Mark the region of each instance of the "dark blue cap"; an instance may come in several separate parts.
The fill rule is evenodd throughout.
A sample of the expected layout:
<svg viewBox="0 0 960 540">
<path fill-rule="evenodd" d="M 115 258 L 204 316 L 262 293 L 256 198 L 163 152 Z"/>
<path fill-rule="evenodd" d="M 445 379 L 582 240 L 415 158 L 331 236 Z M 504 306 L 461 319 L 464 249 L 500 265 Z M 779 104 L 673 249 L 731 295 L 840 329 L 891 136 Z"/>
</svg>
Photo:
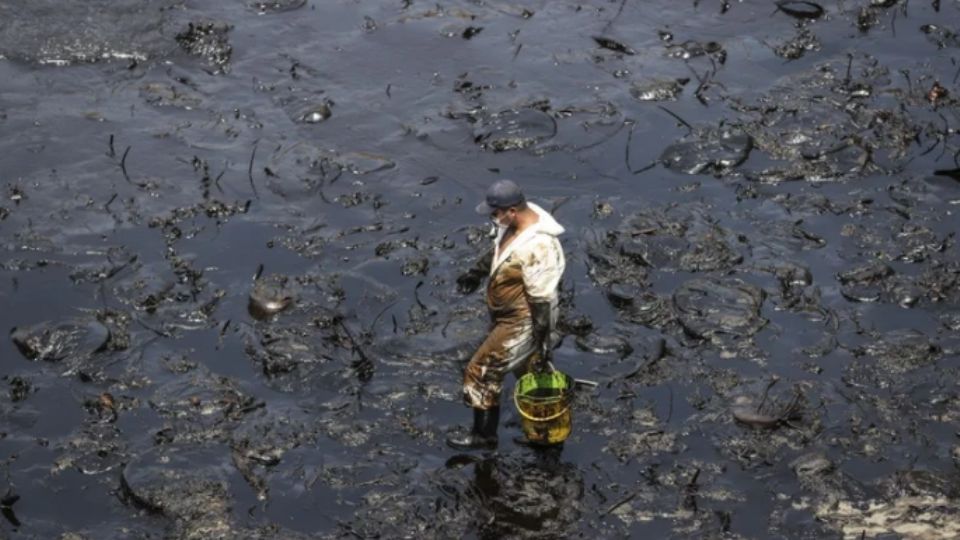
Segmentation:
<svg viewBox="0 0 960 540">
<path fill-rule="evenodd" d="M 485 201 L 476 207 L 476 211 L 481 214 L 490 214 L 496 209 L 502 209 L 507 208 L 525 203 L 525 198 L 519 186 L 514 181 L 507 179 L 500 179 L 493 183 L 486 192 Z"/>
</svg>

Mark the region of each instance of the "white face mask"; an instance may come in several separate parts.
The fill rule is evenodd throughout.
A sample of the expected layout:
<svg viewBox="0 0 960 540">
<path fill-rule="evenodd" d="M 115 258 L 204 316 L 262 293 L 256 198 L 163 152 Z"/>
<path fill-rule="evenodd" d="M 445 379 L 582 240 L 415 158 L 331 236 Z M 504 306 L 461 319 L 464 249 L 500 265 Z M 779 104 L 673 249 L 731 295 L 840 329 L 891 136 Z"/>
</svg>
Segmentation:
<svg viewBox="0 0 960 540">
<path fill-rule="evenodd" d="M 491 236 L 499 235 L 504 233 L 509 226 L 501 223 L 497 218 L 491 217 L 491 223 L 492 227 L 491 232 Z"/>
<path fill-rule="evenodd" d="M 488 234 L 489 237 L 494 238 L 498 236 L 502 232 L 502 228 L 499 223 L 496 219 L 490 219 L 490 225 L 491 227 Z"/>
</svg>

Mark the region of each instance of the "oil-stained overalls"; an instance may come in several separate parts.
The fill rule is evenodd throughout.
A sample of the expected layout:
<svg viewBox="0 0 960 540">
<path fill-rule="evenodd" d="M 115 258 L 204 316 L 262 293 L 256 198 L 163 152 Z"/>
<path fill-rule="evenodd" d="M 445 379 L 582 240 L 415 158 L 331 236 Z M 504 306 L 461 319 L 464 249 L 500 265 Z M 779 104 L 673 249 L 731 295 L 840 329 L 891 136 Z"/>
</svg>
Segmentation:
<svg viewBox="0 0 960 540">
<path fill-rule="evenodd" d="M 485 410 L 498 407 L 504 379 L 507 373 L 525 370 L 538 345 L 535 341 L 530 306 L 534 302 L 548 302 L 550 306 L 551 329 L 555 327 L 558 314 L 558 286 L 565 267 L 565 260 L 558 236 L 565 231 L 549 213 L 533 203 L 527 203 L 538 215 L 538 222 L 526 228 L 500 253 L 499 248 L 503 232 L 499 232 L 494 242 L 493 260 L 490 269 L 486 298 L 493 325 L 488 336 L 471 358 L 465 371 L 463 393 L 466 404 L 476 409 Z"/>
</svg>

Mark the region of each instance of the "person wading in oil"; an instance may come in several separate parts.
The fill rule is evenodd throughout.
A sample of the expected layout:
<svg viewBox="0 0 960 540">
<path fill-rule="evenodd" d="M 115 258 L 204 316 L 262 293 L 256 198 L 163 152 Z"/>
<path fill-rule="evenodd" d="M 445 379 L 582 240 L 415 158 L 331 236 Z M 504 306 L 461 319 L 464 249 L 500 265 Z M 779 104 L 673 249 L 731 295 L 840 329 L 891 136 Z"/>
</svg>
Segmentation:
<svg viewBox="0 0 960 540">
<path fill-rule="evenodd" d="M 464 402 L 473 409 L 473 427 L 468 433 L 448 436 L 447 444 L 456 449 L 496 449 L 502 386 L 506 375 L 523 371 L 545 369 L 552 357 L 553 332 L 558 316 L 558 286 L 565 267 L 565 260 L 558 236 L 565 231 L 550 214 L 535 204 L 527 202 L 520 188 L 511 180 L 501 179 L 490 185 L 484 202 L 477 207 L 478 213 L 489 215 L 496 226 L 496 236 L 491 250 L 485 254 L 475 266 L 457 279 L 458 291 L 467 294 L 477 290 L 484 277 L 489 277 L 486 300 L 493 324 L 488 336 L 471 358 L 465 370 L 463 388 Z"/>
</svg>

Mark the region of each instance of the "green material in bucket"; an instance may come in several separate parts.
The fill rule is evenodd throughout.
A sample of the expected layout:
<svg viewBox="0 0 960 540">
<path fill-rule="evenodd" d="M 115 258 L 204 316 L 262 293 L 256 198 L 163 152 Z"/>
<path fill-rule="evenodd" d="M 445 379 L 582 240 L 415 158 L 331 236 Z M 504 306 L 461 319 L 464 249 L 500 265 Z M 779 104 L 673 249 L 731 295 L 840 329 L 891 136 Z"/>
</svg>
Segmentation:
<svg viewBox="0 0 960 540">
<path fill-rule="evenodd" d="M 522 418 L 522 429 L 529 443 L 541 445 L 552 445 L 561 443 L 570 435 L 572 423 L 570 407 L 573 395 L 573 379 L 562 372 L 553 371 L 542 373 L 528 373 L 520 377 L 515 387 L 514 398 L 517 409 Z"/>
</svg>

